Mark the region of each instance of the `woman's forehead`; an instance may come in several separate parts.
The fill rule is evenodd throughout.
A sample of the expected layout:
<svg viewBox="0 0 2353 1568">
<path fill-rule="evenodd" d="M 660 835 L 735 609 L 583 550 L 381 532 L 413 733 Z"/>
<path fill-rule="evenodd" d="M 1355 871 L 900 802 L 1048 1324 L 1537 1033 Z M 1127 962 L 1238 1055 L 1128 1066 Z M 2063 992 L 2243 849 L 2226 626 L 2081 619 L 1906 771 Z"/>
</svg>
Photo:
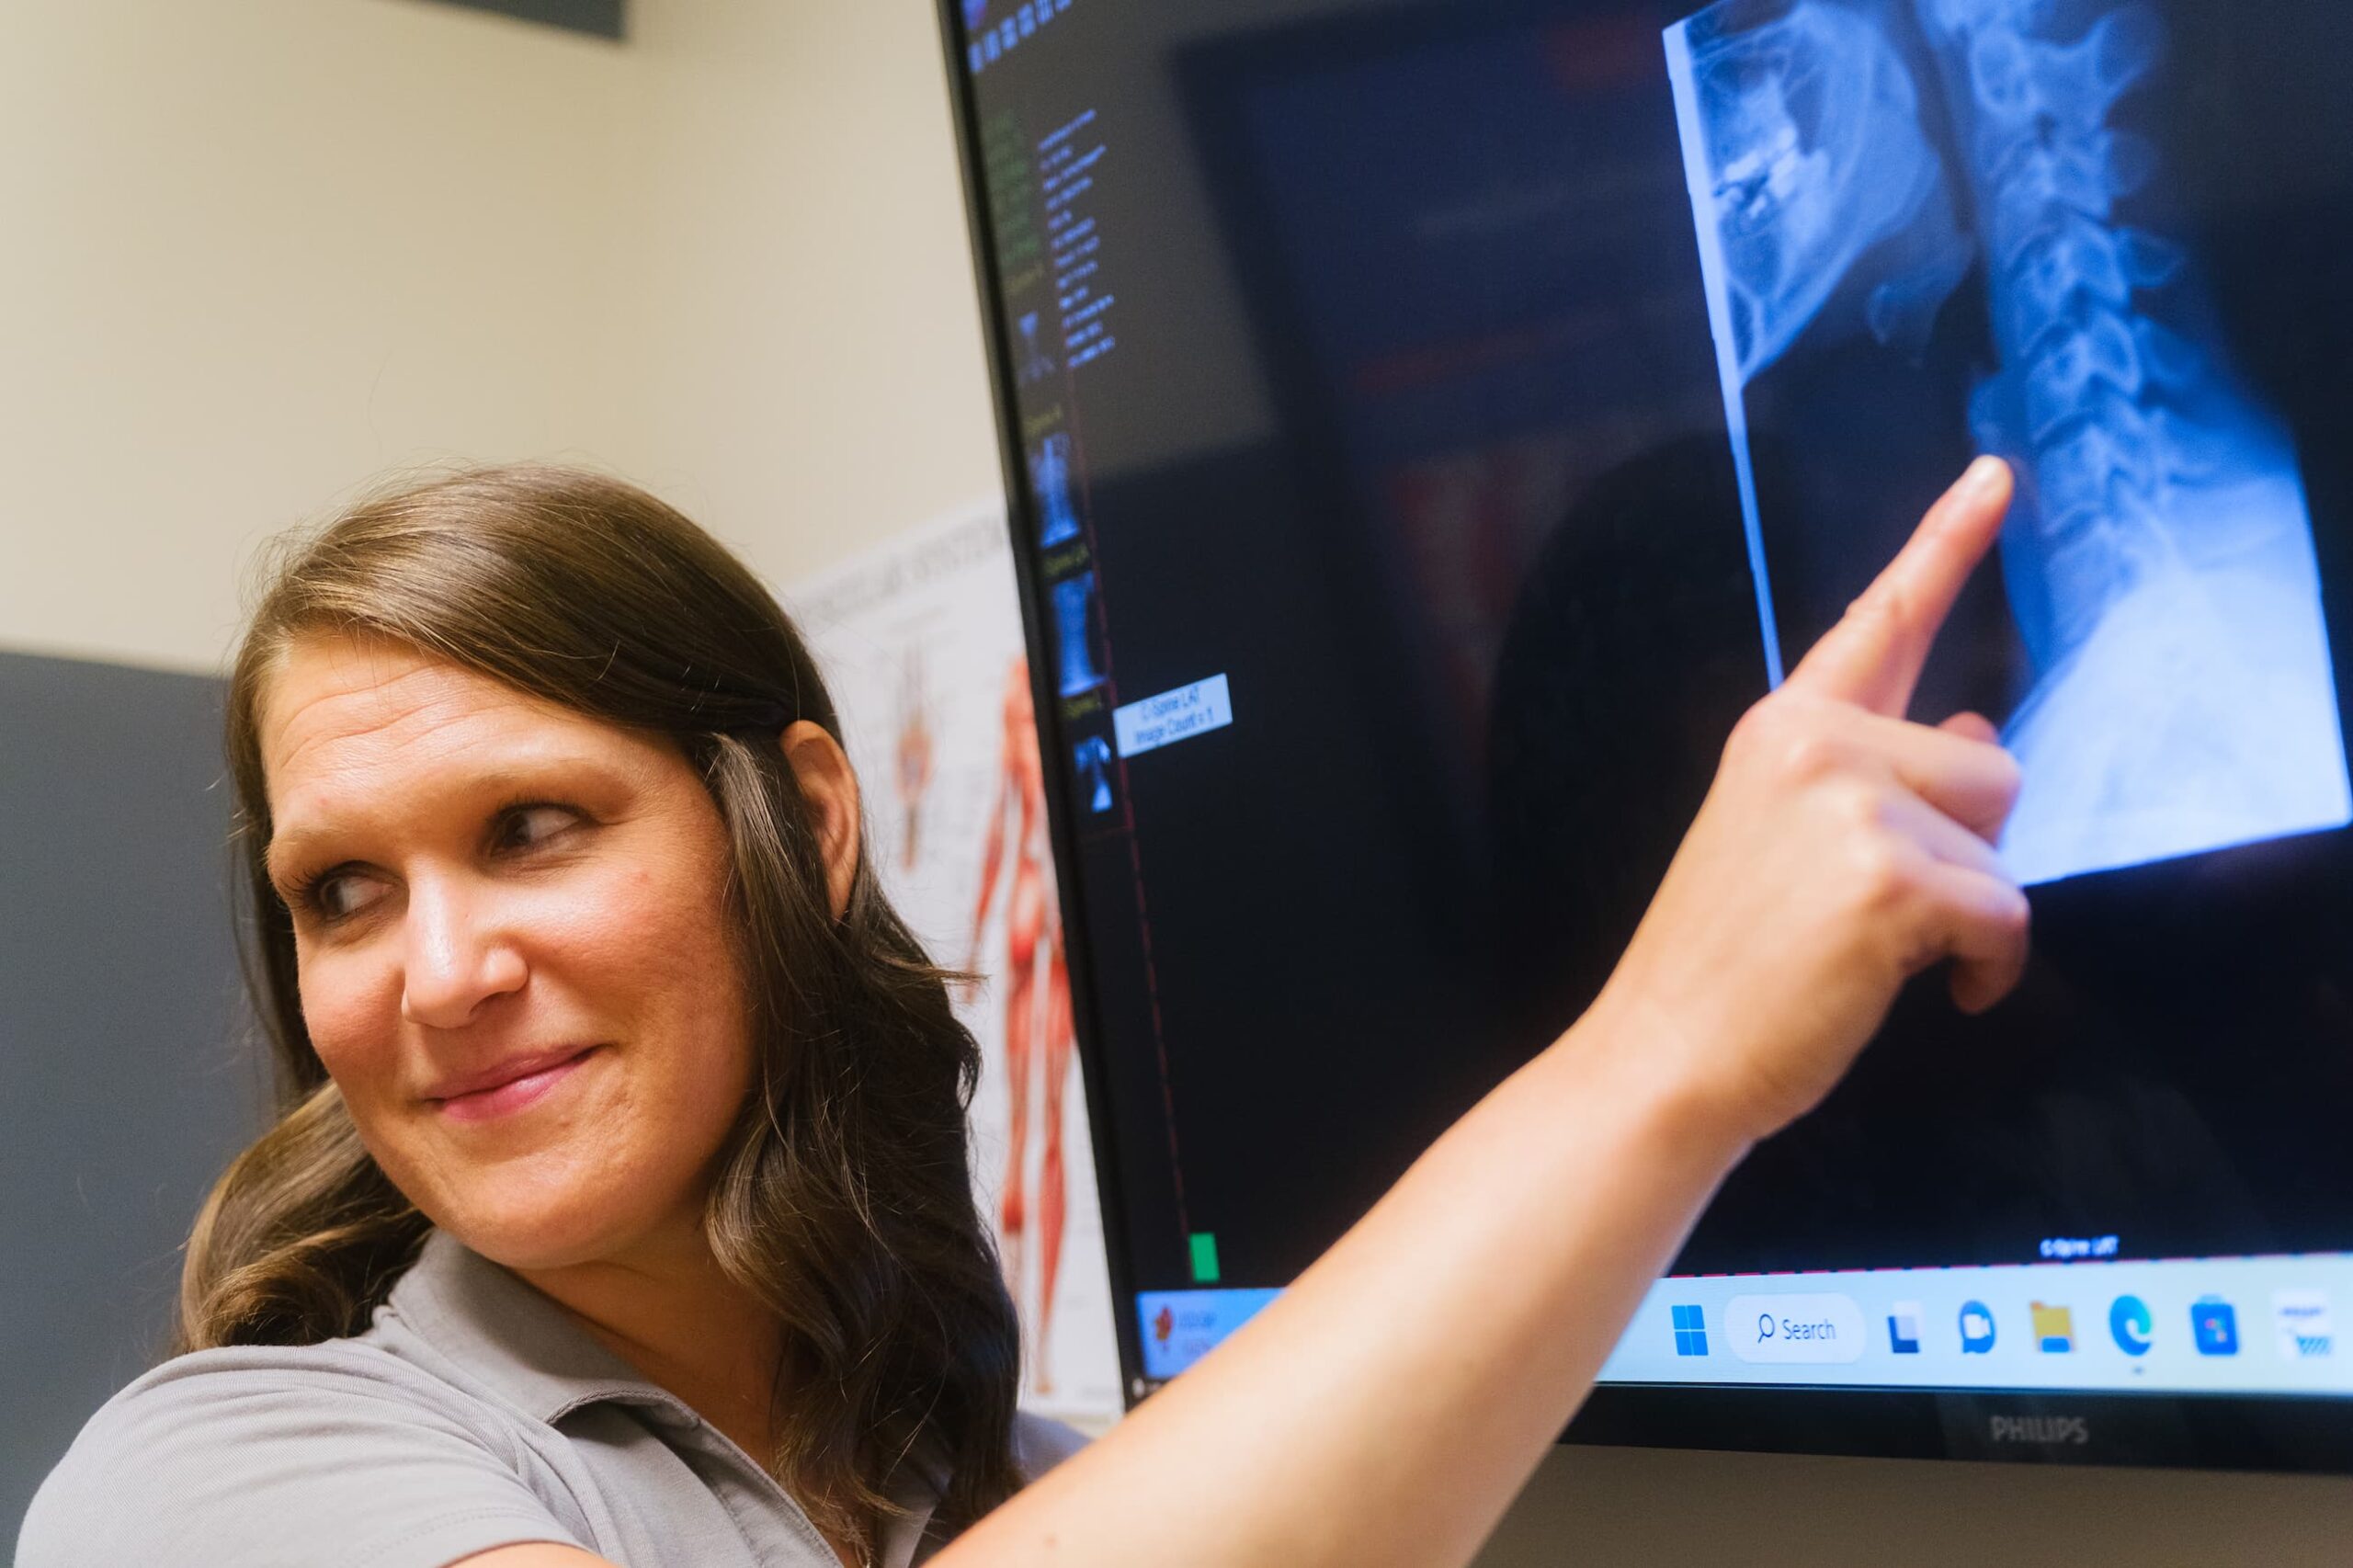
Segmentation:
<svg viewBox="0 0 2353 1568">
<path fill-rule="evenodd" d="M 522 695 L 455 665 L 389 640 L 319 634 L 292 641 L 282 651 L 262 689 L 256 727 L 265 763 L 274 773 L 310 749 L 384 731 L 408 732 L 473 710 L 493 710 L 519 703 Z"/>
<path fill-rule="evenodd" d="M 371 775 L 415 775 L 464 765 L 468 771 L 508 767 L 551 749 L 569 754 L 632 751 L 642 743 L 626 732 L 452 663 L 389 640 L 315 635 L 290 642 L 263 687 L 256 729 L 260 757 L 272 801 Z"/>
</svg>

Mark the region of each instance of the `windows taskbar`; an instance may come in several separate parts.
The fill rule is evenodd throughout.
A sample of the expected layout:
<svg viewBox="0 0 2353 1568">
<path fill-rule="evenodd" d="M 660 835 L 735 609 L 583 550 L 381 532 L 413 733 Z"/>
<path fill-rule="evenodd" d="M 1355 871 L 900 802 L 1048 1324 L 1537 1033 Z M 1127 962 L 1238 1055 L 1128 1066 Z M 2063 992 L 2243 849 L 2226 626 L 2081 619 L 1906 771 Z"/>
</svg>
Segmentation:
<svg viewBox="0 0 2353 1568">
<path fill-rule="evenodd" d="M 2029 1265 L 1742 1276 L 1668 1277 L 1653 1288 L 1598 1377 L 1601 1384 L 1945 1391 L 2075 1391 L 2145 1393 L 2353 1396 L 2353 1346 L 2340 1347 L 2332 1317 L 2336 1301 L 2353 1302 L 2353 1253 L 2258 1257 L 2062 1262 Z M 1135 1300 L 1145 1377 L 1155 1383 L 1182 1372 L 1277 1296 L 1275 1289 L 1208 1289 L 1139 1293 Z"/>
</svg>

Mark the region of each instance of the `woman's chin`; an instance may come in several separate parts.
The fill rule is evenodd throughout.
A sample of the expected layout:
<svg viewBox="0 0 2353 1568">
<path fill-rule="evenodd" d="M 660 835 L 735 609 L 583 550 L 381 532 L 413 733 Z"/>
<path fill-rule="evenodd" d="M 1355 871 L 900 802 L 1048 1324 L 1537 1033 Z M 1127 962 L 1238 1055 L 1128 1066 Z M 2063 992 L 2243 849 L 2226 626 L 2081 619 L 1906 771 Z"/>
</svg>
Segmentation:
<svg viewBox="0 0 2353 1568">
<path fill-rule="evenodd" d="M 455 1123 L 437 1110 L 387 1127 L 382 1147 L 368 1139 L 387 1174 L 435 1223 L 485 1257 L 522 1273 L 676 1252 L 682 1245 L 701 1246 L 702 1203 L 711 1155 L 670 1131 L 688 1118 L 665 1106 L 649 1106 L 622 1057 L 599 1050 L 590 1054 L 570 1082 L 515 1114 L 479 1124 Z"/>
<path fill-rule="evenodd" d="M 578 1179 L 577 1170 L 533 1172 L 503 1166 L 494 1189 L 449 1192 L 426 1210 L 438 1225 L 483 1256 L 518 1272 L 560 1268 L 614 1259 L 639 1250 L 646 1235 L 662 1228 L 663 1212 L 648 1209 L 642 1198 L 648 1185 Z"/>
<path fill-rule="evenodd" d="M 520 1215 L 505 1212 L 468 1212 L 437 1222 L 474 1252 L 510 1269 L 523 1273 L 570 1267 L 610 1259 L 630 1250 L 631 1236 L 612 1225 L 609 1217 L 571 1213 Z"/>
</svg>

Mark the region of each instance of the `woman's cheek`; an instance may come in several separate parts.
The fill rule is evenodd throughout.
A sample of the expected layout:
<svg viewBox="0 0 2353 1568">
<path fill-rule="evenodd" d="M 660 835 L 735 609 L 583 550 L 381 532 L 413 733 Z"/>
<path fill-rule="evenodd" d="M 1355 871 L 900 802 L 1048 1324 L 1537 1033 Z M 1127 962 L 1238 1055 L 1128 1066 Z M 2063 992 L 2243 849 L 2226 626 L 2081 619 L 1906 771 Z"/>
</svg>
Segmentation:
<svg viewBox="0 0 2353 1568">
<path fill-rule="evenodd" d="M 392 1045 L 396 1039 L 400 1001 L 396 980 L 384 974 L 381 964 L 369 965 L 361 954 L 329 953 L 304 962 L 300 970 L 299 989 L 304 1024 L 313 1048 L 350 1104 L 375 1098 L 382 1079 L 392 1069 Z"/>
<path fill-rule="evenodd" d="M 635 1013 L 650 1003 L 661 1013 L 701 1012 L 734 989 L 719 982 L 732 976 L 736 965 L 726 926 L 725 856 L 696 835 L 681 834 L 656 853 L 620 859 L 584 885 L 574 903 L 566 948 L 576 974 L 587 984 L 601 981 L 608 993 Z"/>
</svg>

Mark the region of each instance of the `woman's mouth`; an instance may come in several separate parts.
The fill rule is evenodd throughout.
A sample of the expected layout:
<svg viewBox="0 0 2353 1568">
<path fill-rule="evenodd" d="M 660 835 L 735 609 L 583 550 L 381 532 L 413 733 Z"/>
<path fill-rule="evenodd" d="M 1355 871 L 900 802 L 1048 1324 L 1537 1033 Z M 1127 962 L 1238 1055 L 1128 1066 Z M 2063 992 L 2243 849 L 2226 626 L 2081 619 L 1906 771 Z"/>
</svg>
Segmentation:
<svg viewBox="0 0 2353 1568">
<path fill-rule="evenodd" d="M 526 1058 L 492 1071 L 491 1082 L 450 1095 L 431 1097 L 438 1109 L 456 1121 L 482 1122 L 514 1114 L 544 1097 L 600 1048 L 590 1045 L 565 1055 Z"/>
</svg>

